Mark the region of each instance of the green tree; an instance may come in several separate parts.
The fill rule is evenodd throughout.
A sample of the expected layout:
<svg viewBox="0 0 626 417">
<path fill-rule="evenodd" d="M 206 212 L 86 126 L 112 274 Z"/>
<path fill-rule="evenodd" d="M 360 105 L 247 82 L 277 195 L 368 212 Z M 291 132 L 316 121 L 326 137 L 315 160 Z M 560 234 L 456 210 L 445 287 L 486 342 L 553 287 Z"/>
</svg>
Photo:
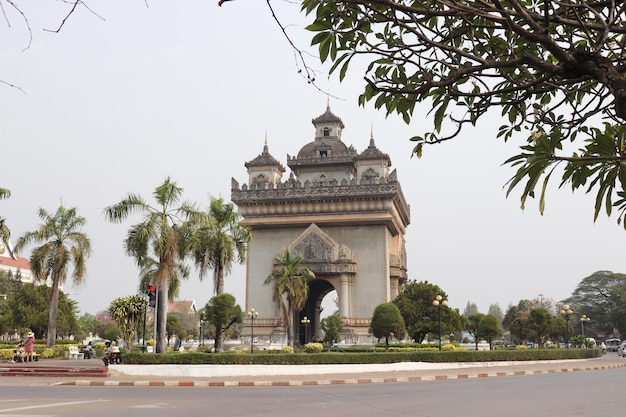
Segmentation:
<svg viewBox="0 0 626 417">
<path fill-rule="evenodd" d="M 97 329 L 97 333 L 101 338 L 111 340 L 113 341 L 118 339 L 122 334 L 121 330 L 115 321 L 103 321 L 98 324 Z"/>
<path fill-rule="evenodd" d="M 12 252 L 10 248 L 10 237 L 11 233 L 10 230 L 6 224 L 5 219 L 6 218 L 0 217 L 0 242 L 10 251 L 9 254 L 13 256 Z M 0 200 L 10 198 L 11 194 L 10 190 L 0 187 Z"/>
<path fill-rule="evenodd" d="M 386 351 L 389 351 L 389 339 L 394 336 L 398 341 L 404 338 L 406 333 L 405 326 L 405 322 L 399 309 L 395 303 L 384 303 L 377 306 L 374 311 L 369 330 L 376 338 L 380 339 L 384 337 L 385 341 Z"/>
<path fill-rule="evenodd" d="M 412 339 L 419 343 L 423 341 L 428 334 L 438 333 L 439 327 L 439 312 L 438 307 L 433 306 L 433 301 L 437 295 L 441 295 L 444 299 L 448 299 L 446 293 L 437 285 L 428 283 L 428 281 L 410 281 L 405 284 L 402 292 L 393 301 L 399 308 L 407 326 L 407 332 Z M 454 332 L 464 328 L 464 323 L 463 319 L 457 310 L 452 309 L 448 306 L 441 306 L 441 313 L 442 333 Z"/>
<path fill-rule="evenodd" d="M 159 261 L 154 280 L 157 289 L 158 301 L 156 318 L 157 322 L 156 353 L 166 352 L 166 325 L 170 283 L 177 278 L 180 268 L 189 249 L 193 227 L 203 216 L 194 204 L 187 202 L 178 205 L 184 191 L 168 178 L 152 192 L 158 206 L 154 207 L 144 201 L 140 195 L 130 193 L 117 204 L 105 208 L 104 212 L 106 220 L 116 223 L 120 223 L 136 212 L 143 215 L 143 221 L 131 227 L 124 242 L 124 246 L 127 254 L 135 258 L 137 265 L 142 268 L 146 259 L 152 256 Z"/>
<path fill-rule="evenodd" d="M 626 334 L 626 292 L 626 274 L 616 273 L 609 271 L 597 271 L 589 276 L 582 279 L 578 284 L 570 297 L 560 303 L 569 305 L 577 315 L 585 314 L 589 317 L 593 317 L 594 325 L 601 333 L 612 334 L 615 328 L 622 334 Z"/>
<path fill-rule="evenodd" d="M 493 341 L 498 338 L 502 337 L 502 329 L 499 321 L 496 316 L 491 314 L 487 314 L 482 317 L 478 325 L 478 332 L 480 339 L 483 339 L 489 343 L 490 350 L 493 349 Z"/>
<path fill-rule="evenodd" d="M 475 349 L 478 350 L 478 345 L 481 338 L 480 330 L 480 324 L 485 315 L 482 313 L 474 313 L 467 317 L 467 328 L 466 326 L 467 331 L 471 333 L 474 337 Z"/>
<path fill-rule="evenodd" d="M 223 343 L 224 335 L 232 326 L 243 322 L 243 314 L 240 306 L 236 304 L 235 297 L 226 293 L 222 293 L 211 298 L 204 309 L 204 316 L 207 321 L 212 324 L 215 329 L 215 345 L 214 343 L 215 352 L 223 352 Z"/>
<path fill-rule="evenodd" d="M 370 102 L 388 114 L 398 113 L 408 124 L 412 119 L 417 105 L 421 102 L 432 114 L 433 126 L 410 139 L 416 143 L 413 153 L 420 157 L 425 145 L 444 142 L 463 135 L 466 127 L 477 126 L 489 113 L 504 117 L 498 135 L 506 141 L 519 132 L 527 132 L 527 142 L 507 162 L 518 169 L 510 181 L 507 193 L 522 183 L 522 205 L 540 188 L 539 210 L 544 211 L 546 186 L 558 164 L 565 165 L 560 186 L 568 184 L 573 189 L 596 190 L 595 218 L 604 206 L 608 216 L 616 206 L 620 211 L 618 222 L 622 221 L 626 207 L 624 188 L 626 181 L 625 153 L 626 135 L 626 80 L 621 60 L 626 53 L 623 30 L 626 20 L 621 2 L 569 2 L 514 0 L 503 2 L 464 1 L 459 3 L 442 0 L 427 1 L 302 0 L 302 9 L 313 19 L 308 29 L 313 32 L 312 44 L 317 45 L 321 62 L 332 62 L 331 70 L 342 80 L 356 68 L 352 63 L 364 64 L 364 90 L 358 100 L 361 105 Z M 308 64 L 303 63 L 311 83 L 314 79 Z"/>
<path fill-rule="evenodd" d="M 27 283 L 21 285 L 17 291 L 7 301 L 10 328 L 15 329 L 22 335 L 28 332 L 29 330 L 34 332 L 37 338 L 43 338 L 47 331 L 50 306 L 49 302 L 50 298 L 51 288 L 45 285 L 35 285 Z M 57 330 L 59 335 L 67 337 L 79 331 L 80 327 L 77 319 L 75 306 L 66 296 L 63 292 L 60 292 L 58 302 Z"/>
<path fill-rule="evenodd" d="M 251 236 L 249 227 L 239 224 L 241 216 L 236 212 L 232 203 L 225 204 L 222 198 L 211 197 L 209 208 L 204 223 L 197 228 L 194 243 L 193 256 L 200 273 L 200 278 L 203 279 L 208 269 L 213 269 L 214 294 L 221 294 L 224 290 L 224 275 L 230 273 L 234 262 L 244 263 L 247 246 Z"/>
<path fill-rule="evenodd" d="M 550 335 L 554 332 L 555 322 L 555 317 L 548 312 L 545 308 L 535 308 L 530 311 L 528 318 L 527 325 L 531 331 L 535 341 L 539 346 L 540 348 L 544 346 Z"/>
<path fill-rule="evenodd" d="M 267 285 L 273 284 L 273 299 L 282 315 L 288 339 L 288 345 L 293 348 L 294 344 L 294 314 L 303 308 L 308 297 L 308 281 L 316 278 L 315 275 L 309 268 L 301 266 L 302 256 L 293 256 L 286 250 L 283 256 L 274 258 L 275 267 L 265 280 L 264 284 Z"/>
<path fill-rule="evenodd" d="M 468 301 L 465 308 L 463 312 L 463 316 L 465 317 L 469 317 L 472 314 L 480 312 L 478 310 L 478 309 L 477 305 L 474 303 L 470 303 L 470 301 Z"/>
<path fill-rule="evenodd" d="M 80 327 L 84 332 L 88 334 L 95 335 L 96 333 L 96 329 L 98 324 L 98 320 L 96 316 L 89 313 L 85 313 L 77 319 Z"/>
<path fill-rule="evenodd" d="M 144 298 L 140 295 L 133 295 L 115 299 L 111 302 L 108 309 L 109 316 L 117 323 L 120 330 L 126 352 L 130 351 L 136 339 L 143 329 L 144 317 L 146 310 L 146 303 Z"/>
<path fill-rule="evenodd" d="M 487 315 L 488 314 L 495 316 L 500 326 L 504 316 L 504 314 L 498 303 L 494 303 L 496 304 L 490 304 Z"/>
<path fill-rule="evenodd" d="M 0 333 L 4 333 L 12 331 L 15 327 L 12 323 L 12 310 L 9 306 L 9 302 L 19 291 L 22 285 L 21 278 L 21 274 L 19 270 L 14 274 L 12 271 L 0 270 L 0 294 L 7 296 L 0 299 Z"/>
<path fill-rule="evenodd" d="M 169 313 L 167 317 L 167 322 L 166 329 L 168 341 L 175 335 L 177 335 L 181 341 L 185 339 L 186 335 L 185 336 L 185 331 L 181 321 L 178 315 L 176 314 Z"/>
<path fill-rule="evenodd" d="M 72 268 L 72 280 L 75 285 L 80 285 L 86 277 L 86 261 L 91 253 L 91 241 L 82 229 L 86 222 L 85 218 L 77 215 L 76 208 L 68 209 L 61 205 L 53 215 L 40 207 L 38 215 L 42 222 L 37 230 L 26 233 L 16 241 L 15 252 L 19 252 L 29 244 L 42 244 L 33 250 L 30 259 L 33 276 L 37 279 L 43 281 L 50 279 L 51 284 L 47 338 L 47 347 L 51 348 L 56 345 L 59 301 L 59 285 L 65 283 L 69 268 Z"/>
<path fill-rule="evenodd" d="M 502 325 L 504 329 L 510 332 L 512 339 L 512 341 L 522 345 L 530 336 L 530 330 L 527 324 L 528 320 L 527 319 L 530 312 L 529 301 L 527 300 L 520 300 L 517 305 L 510 305 L 506 312 L 502 321 Z"/>
<path fill-rule="evenodd" d="M 333 314 L 321 320 L 320 325 L 321 329 L 324 333 L 323 343 L 328 344 L 329 348 L 335 343 L 339 342 L 341 339 L 341 333 L 343 330 L 343 324 L 341 319 L 338 314 Z"/>
</svg>

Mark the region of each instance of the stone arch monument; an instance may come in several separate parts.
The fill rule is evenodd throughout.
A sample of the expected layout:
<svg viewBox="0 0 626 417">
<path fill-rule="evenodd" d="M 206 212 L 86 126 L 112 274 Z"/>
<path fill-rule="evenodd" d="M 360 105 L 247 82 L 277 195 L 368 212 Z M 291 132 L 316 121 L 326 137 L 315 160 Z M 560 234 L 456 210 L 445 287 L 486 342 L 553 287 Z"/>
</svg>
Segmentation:
<svg viewBox="0 0 626 417">
<path fill-rule="evenodd" d="M 272 287 L 263 283 L 274 267 L 274 259 L 283 255 L 286 250 L 303 258 L 301 264 L 314 272 L 317 278 L 309 282 L 309 296 L 305 308 L 293 318 L 298 325 L 305 315 L 311 322 L 305 330 L 302 325 L 296 328 L 296 342 L 304 343 L 316 336 L 321 337 L 320 320 L 321 302 L 325 295 L 336 289 L 338 310 L 344 326 L 343 339 L 349 343 L 370 343 L 372 338 L 368 331 L 371 317 L 376 306 L 394 299 L 407 279 L 405 232 L 410 220 L 410 209 L 405 199 L 395 170 L 390 171 L 391 159 L 377 148 L 371 135 L 368 147 L 361 153 L 341 140 L 344 123 L 327 107 L 325 113 L 312 120 L 315 130 L 315 140 L 304 145 L 296 156 L 287 155 L 287 164 L 291 171 L 288 180 L 282 180 L 286 168 L 269 153 L 267 140 L 260 155 L 245 164 L 248 172 L 248 184 L 240 185 L 233 177 L 230 196 L 243 218 L 242 223 L 252 228 L 252 239 L 248 248 L 246 267 L 246 310 L 253 308 L 260 313 L 254 324 L 255 339 L 275 343 L 285 343 L 286 339 L 282 318 L 272 298 Z"/>
</svg>

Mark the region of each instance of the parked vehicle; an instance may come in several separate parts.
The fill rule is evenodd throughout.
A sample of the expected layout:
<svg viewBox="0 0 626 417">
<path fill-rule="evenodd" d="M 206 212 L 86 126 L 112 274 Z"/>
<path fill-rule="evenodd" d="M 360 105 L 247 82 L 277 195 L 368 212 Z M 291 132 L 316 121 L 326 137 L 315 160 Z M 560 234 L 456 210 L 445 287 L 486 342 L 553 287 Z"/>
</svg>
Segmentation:
<svg viewBox="0 0 626 417">
<path fill-rule="evenodd" d="M 617 338 L 610 338 L 612 339 L 607 339 L 605 343 L 606 344 L 606 348 L 608 352 L 617 352 L 618 349 L 621 343 L 621 340 Z"/>
</svg>

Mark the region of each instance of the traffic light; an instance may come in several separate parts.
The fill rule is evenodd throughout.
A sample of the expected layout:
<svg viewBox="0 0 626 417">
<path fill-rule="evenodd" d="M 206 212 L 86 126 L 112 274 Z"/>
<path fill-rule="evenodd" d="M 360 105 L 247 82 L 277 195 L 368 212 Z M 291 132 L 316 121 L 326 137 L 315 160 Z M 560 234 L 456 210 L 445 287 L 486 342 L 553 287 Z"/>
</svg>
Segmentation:
<svg viewBox="0 0 626 417">
<path fill-rule="evenodd" d="M 149 307 L 150 307 L 154 308 L 156 305 L 156 287 L 153 285 L 149 285 L 148 290 L 149 301 L 148 303 Z"/>
</svg>

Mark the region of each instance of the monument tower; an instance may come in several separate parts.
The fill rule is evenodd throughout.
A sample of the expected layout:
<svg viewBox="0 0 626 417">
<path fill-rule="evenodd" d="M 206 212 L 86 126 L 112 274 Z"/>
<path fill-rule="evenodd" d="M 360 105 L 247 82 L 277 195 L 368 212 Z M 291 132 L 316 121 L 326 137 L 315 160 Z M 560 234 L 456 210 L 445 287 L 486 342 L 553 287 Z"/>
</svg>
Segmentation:
<svg viewBox="0 0 626 417">
<path fill-rule="evenodd" d="M 287 155 L 287 164 L 291 171 L 287 180 L 282 180 L 286 170 L 269 152 L 267 140 L 260 155 L 245 164 L 248 174 L 248 184 L 240 185 L 233 177 L 231 188 L 231 200 L 236 204 L 245 224 L 251 228 L 252 239 L 248 247 L 246 267 L 246 310 L 253 308 L 260 313 L 254 321 L 256 339 L 276 343 L 287 342 L 281 315 L 272 298 L 273 287 L 263 283 L 275 266 L 274 259 L 283 256 L 285 251 L 303 258 L 301 265 L 310 268 L 317 277 L 309 282 L 309 296 L 304 308 L 292 321 L 299 324 L 304 316 L 311 320 L 296 329 L 296 343 L 307 343 L 315 336 L 320 336 L 320 306 L 325 295 L 336 289 L 338 312 L 344 327 L 342 339 L 350 343 L 369 343 L 373 340 L 367 331 L 376 305 L 394 300 L 407 278 L 405 232 L 410 220 L 410 209 L 406 202 L 395 170 L 390 171 L 391 163 L 390 157 L 377 148 L 371 135 L 368 147 L 360 153 L 352 146 L 347 146 L 342 140 L 344 125 L 341 119 L 332 113 L 328 104 L 326 112 L 311 121 L 315 128 L 314 140 L 304 145 L 295 156 Z"/>
</svg>

